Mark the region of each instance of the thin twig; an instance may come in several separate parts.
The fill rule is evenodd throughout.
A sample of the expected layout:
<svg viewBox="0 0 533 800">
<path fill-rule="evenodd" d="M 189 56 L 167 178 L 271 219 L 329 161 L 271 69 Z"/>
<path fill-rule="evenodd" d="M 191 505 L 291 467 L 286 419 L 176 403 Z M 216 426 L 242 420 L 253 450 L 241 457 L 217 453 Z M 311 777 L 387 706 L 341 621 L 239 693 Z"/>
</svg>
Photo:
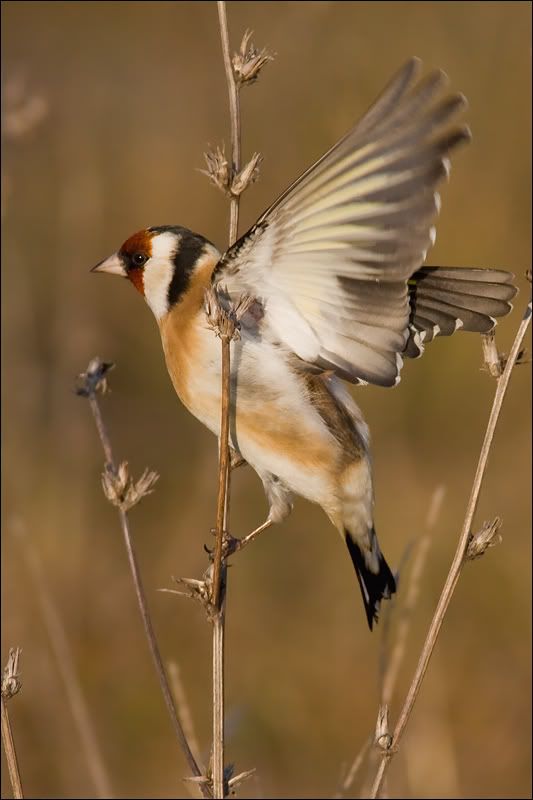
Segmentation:
<svg viewBox="0 0 533 800">
<path fill-rule="evenodd" d="M 344 798 L 345 794 L 351 787 L 355 779 L 363 764 L 372 744 L 373 738 L 372 736 L 368 736 L 349 768 L 337 791 L 333 797 L 337 800 Z"/>
<path fill-rule="evenodd" d="M 409 576 L 409 581 L 394 643 L 390 657 L 384 659 L 384 664 L 380 672 L 380 708 L 389 707 L 391 702 L 401 666 L 406 650 L 406 643 L 413 609 L 416 604 L 419 593 L 421 577 L 431 542 L 430 533 L 436 522 L 444 498 L 445 490 L 443 486 L 438 486 L 432 496 L 425 524 L 425 529 L 417 544 L 416 550 Z M 356 756 L 336 793 L 334 798 L 342 798 L 351 787 L 369 751 L 374 738 L 370 736 L 366 740 Z M 367 796 L 368 788 L 362 792 L 361 797 Z"/>
<path fill-rule="evenodd" d="M 21 652 L 19 648 L 10 649 L 8 660 L 2 677 L 1 698 L 1 718 L 2 740 L 11 784 L 14 798 L 23 798 L 23 792 L 21 778 L 8 712 L 7 701 L 20 691 L 21 685 L 18 672 L 18 664 Z"/>
<path fill-rule="evenodd" d="M 216 538 L 213 569 L 210 616 L 213 624 L 213 736 L 212 763 L 213 789 L 216 798 L 223 798 L 231 788 L 248 776 L 248 772 L 230 779 L 224 775 L 224 647 L 225 601 L 227 574 L 224 545 L 228 537 L 230 490 L 229 424 L 231 396 L 230 342 L 239 335 L 237 325 L 239 317 L 237 307 L 228 313 L 221 308 L 216 292 L 212 291 L 207 304 L 219 319 L 212 326 L 221 340 L 221 428 L 220 432 Z M 231 133 L 231 164 L 229 168 L 222 149 L 206 154 L 207 174 L 212 182 L 230 197 L 229 247 L 236 243 L 238 232 L 240 195 L 256 179 L 261 156 L 255 153 L 248 164 L 241 171 L 241 149 L 240 88 L 247 83 L 254 83 L 262 67 L 273 58 L 265 49 L 258 51 L 250 43 L 251 32 L 244 33 L 239 53 L 231 59 L 226 7 L 226 2 L 218 0 L 217 7 L 224 65 L 228 89 Z M 239 304 L 243 314 L 251 299 L 242 297 Z"/>
<path fill-rule="evenodd" d="M 172 660 L 167 662 L 167 667 L 172 689 L 183 730 L 190 747 L 197 762 L 201 761 L 201 751 L 198 738 L 196 732 L 192 713 L 183 681 L 181 675 L 180 667 L 176 661 Z"/>
<path fill-rule="evenodd" d="M 424 532 L 420 538 L 413 561 L 401 617 L 399 621 L 394 646 L 383 678 L 380 704 L 390 706 L 400 670 L 406 651 L 406 644 L 413 611 L 419 596 L 421 578 L 431 543 L 431 531 L 434 526 L 443 502 L 445 491 L 443 485 L 435 488 L 428 513 Z"/>
<path fill-rule="evenodd" d="M 31 582 L 41 609 L 42 616 L 73 718 L 78 733 L 90 776 L 99 798 L 113 798 L 111 783 L 91 717 L 89 708 L 77 670 L 62 617 L 49 586 L 38 551 L 22 520 L 15 519 L 11 527 L 14 536 L 20 544 L 27 568 L 31 576 Z"/>
<path fill-rule="evenodd" d="M 221 427 L 219 445 L 219 459 L 216 538 L 213 568 L 210 615 L 213 627 L 212 657 L 213 661 L 213 732 L 212 765 L 213 793 L 216 798 L 223 798 L 227 795 L 224 771 L 224 647 L 225 623 L 225 600 L 227 576 L 227 569 L 223 551 L 224 541 L 228 522 L 230 466 L 229 435 L 230 393 L 230 344 L 235 332 L 235 323 L 223 310 L 214 296 L 217 305 L 218 317 L 217 331 L 221 339 L 222 354 L 221 399 Z"/>
<path fill-rule="evenodd" d="M 226 3 L 222 0 L 218 0 L 217 4 L 224 64 L 227 82 L 230 108 L 231 130 L 232 176 L 237 175 L 240 170 L 241 154 L 240 115 L 240 104 L 238 87 L 235 80 L 235 76 L 231 58 L 226 9 Z M 237 240 L 240 195 L 232 195 L 230 205 L 230 223 L 229 242 L 230 246 Z"/>
<path fill-rule="evenodd" d="M 224 771 L 224 723 L 225 719 L 224 690 L 225 616 L 224 599 L 217 615 L 213 619 L 213 741 L 212 764 L 213 792 L 215 798 L 226 798 L 226 789 Z"/>
<path fill-rule="evenodd" d="M 14 798 L 22 798 L 24 797 L 18 764 L 6 702 L 2 695 L 1 702 L 1 714 L 2 736 L 10 780 Z"/>
<path fill-rule="evenodd" d="M 178 716 L 161 656 L 151 619 L 145 592 L 130 531 L 127 513 L 124 504 L 117 501 L 117 508 L 138 604 L 146 636 L 164 699 L 179 745 L 183 752 L 190 768 L 196 778 L 203 778 L 204 774 L 192 753 Z M 109 367 L 95 358 L 90 364 L 86 373 L 80 377 L 85 380 L 77 392 L 88 398 L 105 455 L 107 475 L 118 477 L 119 472 L 114 461 L 110 439 L 105 426 L 96 394 L 105 379 L 105 373 Z M 207 784 L 203 782 L 197 783 L 204 797 L 211 797 L 211 793 Z"/>
<path fill-rule="evenodd" d="M 531 302 L 530 302 L 518 329 L 514 342 L 503 372 L 498 382 L 481 450 L 470 496 L 455 555 L 426 637 L 415 673 L 393 734 L 390 748 L 384 752 L 375 778 L 370 797 L 375 799 L 378 795 L 386 772 L 394 754 L 397 750 L 420 689 L 431 656 L 447 610 L 460 575 L 462 567 L 465 562 L 469 543 L 471 538 L 471 529 L 496 427 L 515 363 L 531 319 Z"/>
<path fill-rule="evenodd" d="M 230 336 L 222 332 L 221 337 L 222 357 L 221 426 L 219 446 L 219 462 L 215 549 L 213 567 L 213 579 L 212 602 L 215 609 L 220 610 L 220 590 L 223 567 L 223 549 L 228 491 L 230 454 L 229 453 L 229 423 L 230 401 Z"/>
<path fill-rule="evenodd" d="M 221 425 L 219 445 L 219 460 L 216 539 L 213 570 L 212 602 L 214 607 L 213 623 L 213 739 L 212 762 L 213 791 L 215 798 L 224 798 L 226 794 L 224 770 L 224 645 L 225 623 L 225 599 L 227 572 L 223 554 L 224 537 L 228 523 L 230 478 L 229 423 L 231 396 L 231 384 L 230 345 L 234 330 L 220 331 L 222 368 L 221 385 Z M 239 95 L 231 60 L 226 8 L 226 3 L 219 0 L 217 6 L 224 63 L 228 88 L 231 126 L 231 147 L 232 157 L 231 180 L 240 171 L 240 110 Z M 240 196 L 232 193 L 230 203 L 229 246 L 237 239 Z"/>
</svg>

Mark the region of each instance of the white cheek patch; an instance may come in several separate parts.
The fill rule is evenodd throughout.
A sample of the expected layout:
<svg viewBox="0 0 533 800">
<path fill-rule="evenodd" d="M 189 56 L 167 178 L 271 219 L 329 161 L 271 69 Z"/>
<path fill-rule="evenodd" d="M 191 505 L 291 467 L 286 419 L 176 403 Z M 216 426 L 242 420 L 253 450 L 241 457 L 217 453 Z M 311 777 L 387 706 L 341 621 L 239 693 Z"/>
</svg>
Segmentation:
<svg viewBox="0 0 533 800">
<path fill-rule="evenodd" d="M 173 258 L 179 246 L 179 239 L 174 233 L 166 232 L 155 236 L 152 240 L 152 255 L 146 264 L 143 273 L 144 297 L 158 321 L 168 312 L 168 290 L 173 277 L 174 267 Z"/>
</svg>

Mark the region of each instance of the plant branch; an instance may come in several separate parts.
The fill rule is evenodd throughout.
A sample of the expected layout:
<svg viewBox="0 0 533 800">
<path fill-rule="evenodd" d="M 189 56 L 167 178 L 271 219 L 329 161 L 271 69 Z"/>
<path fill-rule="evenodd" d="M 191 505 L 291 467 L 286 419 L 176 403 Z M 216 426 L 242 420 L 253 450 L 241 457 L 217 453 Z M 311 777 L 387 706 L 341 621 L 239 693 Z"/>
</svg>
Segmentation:
<svg viewBox="0 0 533 800">
<path fill-rule="evenodd" d="M 18 763 L 11 728 L 7 707 L 7 704 L 2 695 L 1 702 L 1 715 L 2 737 L 8 770 L 14 798 L 24 798 Z"/>
<path fill-rule="evenodd" d="M 20 655 L 20 648 L 10 649 L 8 660 L 2 677 L 1 696 L 1 720 L 2 738 L 7 765 L 14 798 L 24 798 L 20 774 L 7 706 L 7 701 L 20 691 L 21 685 L 18 673 L 18 663 Z"/>
<path fill-rule="evenodd" d="M 200 747 L 195 728 L 193 717 L 184 684 L 181 675 L 181 669 L 176 661 L 171 660 L 167 664 L 167 668 L 174 696 L 183 730 L 187 740 L 197 762 L 200 762 Z"/>
<path fill-rule="evenodd" d="M 240 172 L 241 154 L 241 135 L 239 90 L 236 81 L 230 51 L 228 27 L 226 9 L 226 3 L 222 0 L 218 0 L 217 6 L 225 71 L 228 89 L 231 125 L 232 178 Z M 240 196 L 232 194 L 230 204 L 230 219 L 229 246 L 237 240 Z"/>
<path fill-rule="evenodd" d="M 11 526 L 13 535 L 19 542 L 41 611 L 66 696 L 80 740 L 90 774 L 99 798 L 113 798 L 111 783 L 91 717 L 87 701 L 85 697 L 61 614 L 48 584 L 47 578 L 36 546 L 22 519 L 15 519 Z"/>
<path fill-rule="evenodd" d="M 421 579 L 432 539 L 431 533 L 437 519 L 445 494 L 444 486 L 440 486 L 435 489 L 431 500 L 424 531 L 418 542 L 410 573 L 404 601 L 393 647 L 383 676 L 380 702 L 381 706 L 390 706 L 396 685 L 401 665 L 405 656 L 407 640 L 413 612 L 419 596 Z"/>
<path fill-rule="evenodd" d="M 216 535 L 211 588 L 211 602 L 208 612 L 213 625 L 213 722 L 212 781 L 215 798 L 224 798 L 234 785 L 247 777 L 248 773 L 229 779 L 230 769 L 224 770 L 224 658 L 225 602 L 227 575 L 225 546 L 229 539 L 228 529 L 231 461 L 229 445 L 229 426 L 231 399 L 231 377 L 230 346 L 232 340 L 238 338 L 238 320 L 250 305 L 250 298 L 242 297 L 234 308 L 226 310 L 221 304 L 215 288 L 206 293 L 206 313 L 209 322 L 221 340 L 221 421 L 220 432 Z M 241 146 L 240 87 L 255 80 L 261 69 L 272 57 L 266 50 L 260 52 L 249 45 L 251 34 L 245 32 L 239 53 L 231 59 L 226 7 L 224 0 L 218 0 L 217 7 L 223 58 L 228 90 L 231 134 L 231 167 L 226 161 L 223 150 L 206 154 L 207 174 L 211 181 L 230 197 L 229 247 L 236 243 L 238 231 L 240 195 L 256 179 L 261 156 L 255 153 L 248 164 L 241 171 Z"/>
<path fill-rule="evenodd" d="M 346 792 L 350 789 L 354 782 L 356 777 L 362 766 L 373 742 L 373 736 L 368 736 L 350 766 L 341 782 L 339 787 L 333 796 L 335 800 L 339 800 L 344 797 Z"/>
<path fill-rule="evenodd" d="M 194 776 L 203 779 L 203 772 L 192 753 L 178 716 L 152 623 L 145 592 L 130 531 L 127 510 L 145 494 L 149 492 L 154 479 L 153 474 L 148 475 L 148 487 L 140 485 L 142 480 L 133 488 L 126 475 L 122 475 L 124 463 L 117 469 L 113 456 L 110 439 L 105 426 L 97 397 L 97 391 L 106 392 L 106 373 L 113 365 L 103 363 L 98 359 L 92 359 L 86 372 L 80 376 L 81 383 L 76 392 L 88 399 L 106 459 L 106 471 L 103 476 L 104 490 L 107 496 L 118 508 L 119 518 L 138 604 L 146 636 L 166 706 L 180 747 Z M 200 782 L 198 784 L 204 797 L 212 797 L 207 784 Z M 112 497 L 113 485 L 116 496 Z"/>
<path fill-rule="evenodd" d="M 419 692 L 447 610 L 464 564 L 467 559 L 467 551 L 472 538 L 471 529 L 496 427 L 514 366 L 517 360 L 521 346 L 531 320 L 531 302 L 530 302 L 519 327 L 503 372 L 499 378 L 479 458 L 457 548 L 434 615 L 427 634 L 411 685 L 398 719 L 389 748 L 384 751 L 374 782 L 370 796 L 372 798 L 378 797 L 386 771 L 394 754 L 397 750 Z"/>
<path fill-rule="evenodd" d="M 227 521 L 228 492 L 230 455 L 229 450 L 229 423 L 230 401 L 230 349 L 231 335 L 229 331 L 220 334 L 221 341 L 222 357 L 221 425 L 219 447 L 219 466 L 216 523 L 216 537 L 213 568 L 213 579 L 212 602 L 215 609 L 220 610 L 220 592 L 223 568 L 223 547 Z"/>
<path fill-rule="evenodd" d="M 231 390 L 230 344 L 236 328 L 227 315 L 220 313 L 218 331 L 221 341 L 221 423 L 219 445 L 219 459 L 216 536 L 213 570 L 212 599 L 213 613 L 212 617 L 213 631 L 213 734 L 212 767 L 213 793 L 216 798 L 224 798 L 226 794 L 224 770 L 224 656 L 226 565 L 223 556 L 224 538 L 228 524 L 230 471 L 229 426 Z M 240 169 L 240 109 L 239 96 L 231 60 L 226 9 L 226 3 L 219 0 L 217 6 L 224 63 L 228 88 L 231 124 L 231 149 L 232 155 L 231 182 Z M 230 211 L 229 245 L 233 244 L 237 239 L 240 196 L 231 194 Z"/>
</svg>

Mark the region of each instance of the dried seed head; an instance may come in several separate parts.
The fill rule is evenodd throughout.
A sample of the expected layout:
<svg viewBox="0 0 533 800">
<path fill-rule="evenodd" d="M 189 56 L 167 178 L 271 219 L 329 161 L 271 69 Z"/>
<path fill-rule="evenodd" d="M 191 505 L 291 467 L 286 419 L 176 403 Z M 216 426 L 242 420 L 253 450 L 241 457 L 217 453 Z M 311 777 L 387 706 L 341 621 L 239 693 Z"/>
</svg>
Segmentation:
<svg viewBox="0 0 533 800">
<path fill-rule="evenodd" d="M 122 462 L 115 473 L 110 467 L 102 474 L 102 485 L 105 496 L 110 502 L 125 511 L 127 511 L 135 505 L 145 496 L 151 493 L 155 484 L 159 477 L 157 473 L 146 469 L 135 484 L 129 474 L 128 462 Z"/>
<path fill-rule="evenodd" d="M 19 648 L 14 649 L 10 648 L 7 662 L 3 672 L 1 688 L 2 696 L 6 701 L 19 692 L 21 685 L 18 668 L 21 649 Z"/>
<path fill-rule="evenodd" d="M 241 295 L 236 304 L 232 305 L 226 288 L 219 285 L 215 287 L 211 286 L 204 293 L 204 307 L 208 323 L 218 337 L 236 341 L 240 338 L 239 325 L 242 318 L 255 302 L 252 296 L 245 294 Z"/>
<path fill-rule="evenodd" d="M 505 356 L 498 351 L 496 344 L 495 333 L 491 331 L 491 332 L 482 335 L 482 348 L 485 367 L 491 376 L 498 378 L 502 375 L 505 365 Z"/>
<path fill-rule="evenodd" d="M 250 42 L 253 31 L 247 30 L 244 35 L 240 47 L 239 52 L 234 54 L 232 61 L 235 78 L 237 84 L 242 85 L 251 84 L 257 79 L 262 68 L 270 61 L 274 61 L 274 55 L 264 48 L 260 51 Z"/>
<path fill-rule="evenodd" d="M 204 153 L 204 158 L 207 166 L 207 170 L 199 170 L 206 175 L 213 184 L 228 196 L 231 194 L 231 172 L 229 163 L 225 156 L 224 147 L 221 148 L 217 146 L 216 150 L 210 150 Z"/>
<path fill-rule="evenodd" d="M 211 587 L 210 580 L 202 580 L 183 578 L 172 577 L 177 584 L 185 587 L 186 591 L 182 592 L 175 590 L 171 590 L 167 589 L 163 591 L 179 594 L 198 601 L 203 605 L 209 615 L 211 611 Z"/>
<path fill-rule="evenodd" d="M 245 293 L 243 293 L 239 298 L 237 302 L 232 311 L 233 316 L 237 322 L 240 322 L 241 320 L 251 307 L 255 301 L 254 297 Z"/>
<path fill-rule="evenodd" d="M 146 468 L 135 485 L 131 484 L 128 490 L 126 501 L 126 510 L 127 510 L 135 505 L 144 497 L 152 493 L 155 484 L 159 478 L 159 474 L 154 471 L 150 471 Z"/>
<path fill-rule="evenodd" d="M 204 306 L 208 323 L 218 337 L 227 339 L 231 341 L 236 332 L 236 327 L 235 320 L 232 318 L 230 310 L 225 308 L 221 301 L 222 294 L 227 294 L 222 288 L 214 287 L 210 287 L 205 291 L 204 300 Z"/>
<path fill-rule="evenodd" d="M 84 397 L 88 397 L 97 393 L 106 394 L 109 389 L 107 381 L 107 373 L 115 367 L 114 363 L 110 362 L 103 362 L 99 357 L 95 357 L 90 361 L 86 371 L 77 376 L 76 394 Z"/>
<path fill-rule="evenodd" d="M 485 553 L 487 549 L 502 542 L 502 537 L 498 532 L 502 524 L 502 520 L 497 517 L 491 522 L 485 522 L 479 532 L 475 534 L 471 534 L 467 549 L 466 556 L 466 560 L 473 560 L 480 557 Z"/>
<path fill-rule="evenodd" d="M 375 736 L 375 744 L 383 750 L 390 750 L 392 742 L 392 737 L 389 732 L 388 725 L 388 707 L 386 704 L 379 707 Z"/>
<path fill-rule="evenodd" d="M 258 153 L 254 153 L 251 159 L 245 166 L 234 178 L 231 185 L 231 194 L 234 196 L 239 196 L 252 183 L 256 181 L 259 175 L 259 165 L 263 159 L 262 155 Z"/>
</svg>

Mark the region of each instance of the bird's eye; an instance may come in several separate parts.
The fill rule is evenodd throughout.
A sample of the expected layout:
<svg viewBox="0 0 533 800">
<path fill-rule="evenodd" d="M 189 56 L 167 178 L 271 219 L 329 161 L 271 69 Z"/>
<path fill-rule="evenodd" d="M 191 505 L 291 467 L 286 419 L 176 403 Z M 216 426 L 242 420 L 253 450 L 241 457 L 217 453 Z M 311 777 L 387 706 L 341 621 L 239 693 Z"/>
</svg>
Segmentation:
<svg viewBox="0 0 533 800">
<path fill-rule="evenodd" d="M 143 266 L 147 259 L 146 255 L 140 252 L 136 252 L 138 253 L 134 253 L 132 257 L 132 261 L 135 266 Z"/>
</svg>

